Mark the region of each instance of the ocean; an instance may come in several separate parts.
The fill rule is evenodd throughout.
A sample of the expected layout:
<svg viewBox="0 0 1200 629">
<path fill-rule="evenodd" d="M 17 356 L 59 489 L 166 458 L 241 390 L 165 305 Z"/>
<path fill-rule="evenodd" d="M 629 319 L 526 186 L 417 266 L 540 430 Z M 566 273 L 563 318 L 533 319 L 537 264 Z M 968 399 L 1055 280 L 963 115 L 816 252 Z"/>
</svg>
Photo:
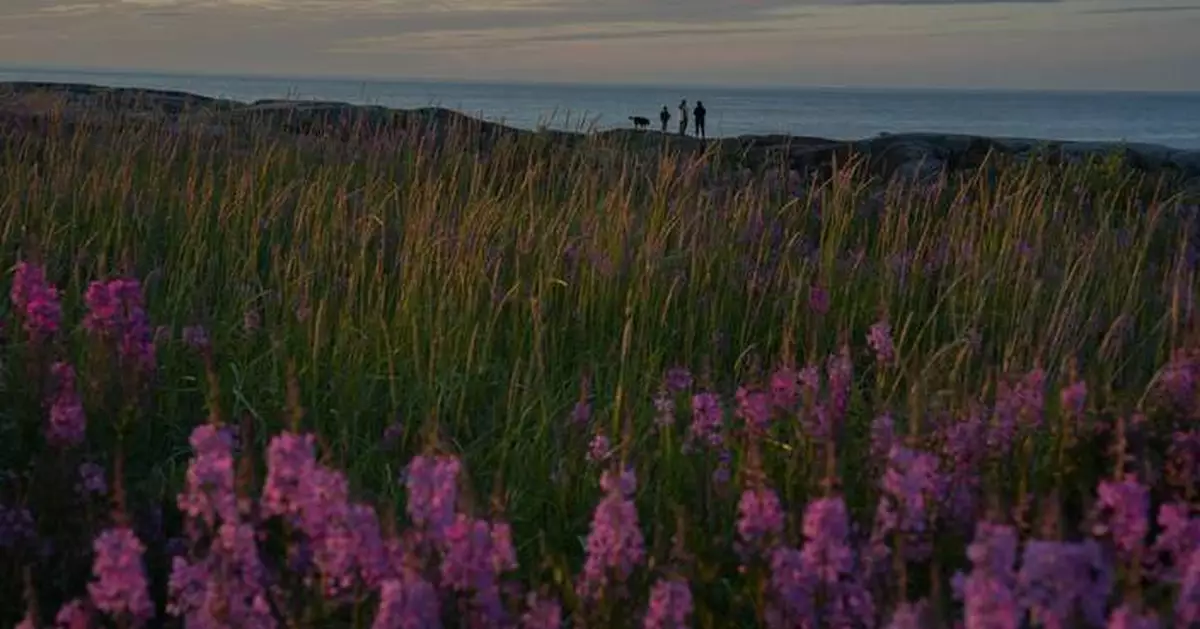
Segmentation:
<svg viewBox="0 0 1200 629">
<path fill-rule="evenodd" d="M 342 101 L 402 108 L 441 106 L 522 128 L 597 129 L 630 126 L 629 116 L 646 116 L 658 127 L 658 110 L 665 104 L 675 117 L 679 100 L 703 101 L 708 112 L 708 136 L 719 137 L 752 134 L 789 134 L 849 140 L 874 136 L 880 133 L 923 132 L 1084 141 L 1117 141 L 1159 144 L 1182 149 L 1200 149 L 1200 93 L 1070 92 L 937 90 L 840 88 L 683 88 L 671 87 L 472 83 L 263 77 L 18 69 L 0 69 L 0 82 L 30 80 L 171 89 L 244 101 L 272 98 Z"/>
</svg>

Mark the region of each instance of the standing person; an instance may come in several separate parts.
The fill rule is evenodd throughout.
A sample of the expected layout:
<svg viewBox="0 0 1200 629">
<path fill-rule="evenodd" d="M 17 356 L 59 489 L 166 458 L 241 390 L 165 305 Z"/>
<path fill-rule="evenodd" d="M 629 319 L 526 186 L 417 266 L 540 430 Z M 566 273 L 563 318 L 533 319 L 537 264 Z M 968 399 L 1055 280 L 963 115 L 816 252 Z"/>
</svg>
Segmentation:
<svg viewBox="0 0 1200 629">
<path fill-rule="evenodd" d="M 694 116 L 696 134 L 702 139 L 706 139 L 705 121 L 706 115 L 706 110 L 699 99 L 693 112 Z"/>
<path fill-rule="evenodd" d="M 671 117 L 667 106 L 664 105 L 659 115 L 661 123 L 662 131 L 665 134 L 668 128 L 668 124 Z"/>
<path fill-rule="evenodd" d="M 679 133 L 681 136 L 686 135 L 688 120 L 688 111 L 686 98 L 680 102 L 678 107 L 680 115 L 679 128 Z"/>
</svg>

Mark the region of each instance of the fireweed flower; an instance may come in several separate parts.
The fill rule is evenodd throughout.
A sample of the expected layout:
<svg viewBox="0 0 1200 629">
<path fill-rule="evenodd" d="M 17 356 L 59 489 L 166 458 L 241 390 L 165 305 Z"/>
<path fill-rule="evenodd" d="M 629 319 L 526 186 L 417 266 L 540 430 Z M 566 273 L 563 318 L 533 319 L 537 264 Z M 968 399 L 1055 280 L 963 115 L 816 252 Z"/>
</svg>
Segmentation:
<svg viewBox="0 0 1200 629">
<path fill-rule="evenodd" d="M 191 518 L 201 520 L 211 531 L 218 521 L 233 522 L 237 519 L 237 498 L 234 485 L 235 476 L 232 438 L 228 431 L 210 424 L 202 424 L 194 429 L 189 439 L 194 455 L 188 466 L 184 491 L 177 496 L 177 503 L 181 511 Z"/>
<path fill-rule="evenodd" d="M 790 367 L 781 367 L 771 376 L 770 385 L 771 401 L 775 408 L 786 411 L 793 411 L 800 398 L 799 373 Z"/>
<path fill-rule="evenodd" d="M 91 621 L 91 616 L 83 601 L 79 599 L 75 599 L 64 604 L 57 613 L 55 619 L 55 629 L 88 629 L 92 626 Z"/>
<path fill-rule="evenodd" d="M 206 557 L 193 563 L 183 557 L 174 557 L 168 587 L 169 598 L 168 613 L 183 618 L 186 626 L 213 627 L 229 626 L 250 629 L 273 629 L 278 626 L 272 614 L 264 583 L 265 570 L 258 553 L 255 530 L 249 524 L 227 523 L 221 524 Z"/>
<path fill-rule="evenodd" d="M 521 617 L 520 629 L 560 629 L 562 625 L 562 611 L 561 606 L 556 600 L 539 597 L 536 593 L 532 592 L 527 595 L 527 610 Z"/>
<path fill-rule="evenodd" d="M 1160 530 L 1152 547 L 1152 568 L 1159 579 L 1168 583 L 1178 583 L 1182 572 L 1187 568 L 1193 552 L 1200 547 L 1200 519 L 1191 517 L 1188 503 L 1179 502 L 1163 504 L 1159 509 L 1157 520 Z"/>
<path fill-rule="evenodd" d="M 636 508 L 631 498 L 637 482 L 631 470 L 618 475 L 607 470 L 602 476 L 601 485 L 606 494 L 597 507 L 594 514 L 586 544 L 587 555 L 578 587 L 581 597 L 590 601 L 597 600 L 609 591 L 609 585 L 615 583 L 619 585 L 627 581 L 635 568 L 645 560 L 644 538 L 639 525 Z"/>
<path fill-rule="evenodd" d="M 150 619 L 153 613 L 153 605 L 149 597 L 147 579 L 142 560 L 145 548 L 129 528 L 120 527 L 105 530 L 94 541 L 93 581 L 87 586 L 93 604 L 97 609 L 116 618 L 124 618 L 139 624 Z"/>
<path fill-rule="evenodd" d="M 1151 613 L 1143 615 L 1134 610 L 1130 605 L 1123 605 L 1113 611 L 1108 620 L 1107 629 L 1159 629 L 1161 624 L 1156 614 Z"/>
<path fill-rule="evenodd" d="M 432 534 L 435 539 L 440 539 L 445 529 L 454 523 L 458 496 L 458 476 L 462 466 L 456 457 L 446 456 L 417 456 L 410 461 L 406 481 L 408 495 L 407 512 L 414 525 Z"/>
<path fill-rule="evenodd" d="M 882 491 L 877 509 L 873 539 L 877 546 L 888 534 L 894 532 L 905 536 L 906 558 L 912 560 L 924 560 L 932 549 L 928 535 L 929 523 L 934 515 L 933 507 L 938 504 L 944 494 L 945 480 L 938 470 L 939 462 L 934 455 L 895 444 L 889 453 L 888 465 L 881 482 Z M 882 548 L 875 548 L 872 552 L 878 555 Z"/>
<path fill-rule="evenodd" d="M 893 419 L 889 413 L 883 413 L 875 418 L 872 422 L 870 432 L 871 444 L 870 449 L 872 460 L 885 460 L 889 453 L 896 439 L 894 423 Z"/>
<path fill-rule="evenodd" d="M 1060 403 L 1063 411 L 1074 417 L 1078 417 L 1082 415 L 1086 403 L 1088 392 L 1087 383 L 1081 380 L 1063 388 L 1060 392 Z"/>
<path fill-rule="evenodd" d="M 45 339 L 57 332 L 61 328 L 62 313 L 57 289 L 47 281 L 44 267 L 22 261 L 16 267 L 10 297 L 15 309 L 21 316 L 24 328 L 33 340 Z"/>
<path fill-rule="evenodd" d="M 654 397 L 653 401 L 656 412 L 655 421 L 654 419 L 655 426 L 661 429 L 674 425 L 675 421 L 675 405 L 674 400 L 665 387 Z"/>
<path fill-rule="evenodd" d="M 1016 591 L 1016 577 L 1014 566 L 1017 556 L 1018 540 L 1016 531 L 1012 527 L 983 522 L 976 525 L 975 539 L 968 547 L 967 554 L 973 565 L 972 571 L 966 576 L 959 575 L 956 579 L 956 589 L 964 603 L 965 629 L 1018 629 L 1023 614 Z"/>
<path fill-rule="evenodd" d="M 925 607 L 923 603 L 912 603 L 904 602 L 897 606 L 893 612 L 890 620 L 885 624 L 886 629 L 926 629 L 927 624 L 924 620 L 924 613 Z"/>
<path fill-rule="evenodd" d="M 77 389 L 75 369 L 69 364 L 64 362 L 57 362 L 50 368 L 53 382 L 53 396 L 50 402 L 49 419 L 46 429 L 46 438 L 52 444 L 58 447 L 73 447 L 83 442 L 86 431 L 86 416 Z"/>
<path fill-rule="evenodd" d="M 757 432 L 764 432 L 769 428 L 772 414 L 771 399 L 768 394 L 758 390 L 739 387 L 735 394 L 737 403 L 736 416 L 744 421 L 751 430 Z"/>
<path fill-rule="evenodd" d="M 459 513 L 454 524 L 447 528 L 443 542 L 443 556 L 441 568 L 442 585 L 450 590 L 473 594 L 474 615 L 482 616 L 489 623 L 501 623 L 506 615 L 501 596 L 498 576 L 502 572 L 516 568 L 516 559 L 507 525 L 500 527 L 490 527 L 487 521 L 474 519 Z"/>
<path fill-rule="evenodd" d="M 643 624 L 644 629 L 685 629 L 690 627 L 689 618 L 692 612 L 693 604 L 692 595 L 687 581 L 679 578 L 660 579 L 653 587 L 651 591 L 649 605 Z"/>
<path fill-rule="evenodd" d="M 608 438 L 602 433 L 597 433 L 590 442 L 586 458 L 590 463 L 599 463 L 607 460 L 612 454 L 611 444 Z"/>
<path fill-rule="evenodd" d="M 1102 481 L 1097 490 L 1097 517 L 1092 532 L 1099 537 L 1108 537 L 1121 557 L 1127 560 L 1132 559 L 1137 551 L 1141 549 L 1149 529 L 1149 519 L 1150 501 L 1148 489 L 1131 477 L 1118 481 Z"/>
<path fill-rule="evenodd" d="M 686 367 L 674 367 L 667 371 L 664 379 L 667 390 L 672 393 L 681 393 L 685 392 L 691 388 L 693 381 L 692 373 Z"/>
<path fill-rule="evenodd" d="M 1102 626 L 1105 621 L 1106 605 L 1113 582 L 1113 573 L 1101 547 L 1093 540 L 1075 543 L 1054 541 L 1030 540 L 1025 543 L 1020 569 L 1017 575 L 1017 589 L 1021 606 L 1029 611 L 1036 624 L 1052 629 L 1069 627 L 1076 612 L 1089 626 Z"/>
<path fill-rule="evenodd" d="M 723 425 L 723 412 L 718 395 L 710 392 L 701 392 L 692 397 L 692 421 L 689 431 L 689 441 L 712 447 L 719 447 L 723 441 L 722 429 Z"/>
<path fill-rule="evenodd" d="M 821 602 L 815 609 L 820 619 L 829 626 L 850 628 L 873 626 L 875 611 L 872 598 L 855 571 L 855 554 L 849 542 L 850 522 L 844 500 L 839 497 L 817 499 L 806 508 L 802 526 L 805 543 L 800 553 L 804 571 L 812 580 L 811 586 Z M 795 591 L 790 597 L 794 604 Z M 793 577 L 793 589 L 797 585 Z M 803 611 L 804 605 L 797 611 Z"/>
<path fill-rule="evenodd" d="M 829 357 L 827 361 L 826 370 L 828 384 L 830 409 L 833 413 L 835 422 L 840 423 L 845 416 L 848 406 L 853 377 L 853 365 L 848 347 L 842 346 L 838 353 Z"/>
<path fill-rule="evenodd" d="M 381 586 L 379 608 L 372 625 L 372 629 L 440 629 L 442 625 L 440 617 L 440 602 L 434 586 L 409 569 L 402 569 L 396 577 L 384 581 Z"/>
<path fill-rule="evenodd" d="M 153 333 L 144 305 L 140 282 L 132 278 L 120 278 L 105 282 L 93 281 L 85 293 L 85 302 L 88 312 L 83 321 L 84 328 L 97 336 L 114 341 L 120 360 L 144 373 L 153 371 L 156 365 L 155 348 Z"/>
<path fill-rule="evenodd" d="M 192 325 L 184 328 L 182 332 L 182 338 L 184 343 L 190 348 L 195 351 L 202 351 L 210 348 L 210 340 L 207 332 L 203 326 L 197 325 Z"/>
<path fill-rule="evenodd" d="M 1197 381 L 1200 381 L 1200 356 L 1196 352 L 1185 349 L 1175 349 L 1167 365 L 1163 369 L 1158 378 L 1158 386 L 1165 394 L 1169 401 L 1181 410 L 1190 410 L 1195 406 Z"/>
<path fill-rule="evenodd" d="M 769 559 L 770 576 L 769 585 L 770 598 L 767 605 L 765 617 L 767 629 L 779 629 L 806 628 L 818 626 L 816 614 L 813 606 L 816 586 L 814 575 L 809 571 L 801 551 L 788 546 L 776 546 L 771 552 Z"/>
<path fill-rule="evenodd" d="M 770 547 L 776 537 L 783 532 L 784 524 L 784 515 L 778 496 L 770 487 L 747 488 L 743 491 L 738 506 L 738 517 L 736 525 L 739 538 L 738 549 L 745 559 Z"/>
<path fill-rule="evenodd" d="M 830 301 L 828 293 L 821 287 L 815 284 L 809 287 L 809 305 L 810 311 L 817 315 L 822 316 L 828 313 L 830 308 Z"/>
<path fill-rule="evenodd" d="M 107 486 L 104 468 L 94 463 L 89 462 L 85 462 L 80 465 L 78 470 L 79 476 L 79 480 L 76 486 L 76 491 L 83 496 L 102 495 L 107 492 Z"/>
<path fill-rule="evenodd" d="M 890 364 L 895 358 L 895 351 L 890 324 L 885 321 L 880 321 L 873 324 L 868 331 L 867 339 L 868 345 L 875 354 L 877 361 L 881 364 Z"/>
</svg>

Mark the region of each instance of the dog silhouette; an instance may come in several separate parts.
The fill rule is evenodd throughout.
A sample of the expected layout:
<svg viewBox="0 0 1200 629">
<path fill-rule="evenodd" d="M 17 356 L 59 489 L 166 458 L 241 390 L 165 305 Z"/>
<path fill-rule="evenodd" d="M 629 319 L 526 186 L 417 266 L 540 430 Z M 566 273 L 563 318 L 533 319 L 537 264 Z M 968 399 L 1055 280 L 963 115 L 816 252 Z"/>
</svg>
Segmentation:
<svg viewBox="0 0 1200 629">
<path fill-rule="evenodd" d="M 648 118 L 639 116 L 630 116 L 629 118 L 633 123 L 636 129 L 645 129 L 649 127 L 650 121 Z"/>
</svg>

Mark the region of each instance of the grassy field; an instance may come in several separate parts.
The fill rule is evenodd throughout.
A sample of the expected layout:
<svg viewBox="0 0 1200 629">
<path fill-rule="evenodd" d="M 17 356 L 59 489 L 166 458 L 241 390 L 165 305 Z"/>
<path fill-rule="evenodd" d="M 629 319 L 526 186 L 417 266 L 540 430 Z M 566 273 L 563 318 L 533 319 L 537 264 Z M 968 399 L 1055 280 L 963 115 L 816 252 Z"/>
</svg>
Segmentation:
<svg viewBox="0 0 1200 629">
<path fill-rule="evenodd" d="M 570 626 L 792 626 L 1000 627 L 1065 600 L 1067 626 L 1128 626 L 1157 612 L 1163 626 L 1187 626 L 1200 578 L 1195 501 L 1195 312 L 1198 208 L 1111 160 L 1076 166 L 1014 165 L 949 176 L 937 184 L 885 186 L 853 162 L 827 180 L 731 171 L 715 156 L 627 149 L 607 139 L 559 149 L 530 134 L 480 151 L 468 131 L 452 130 L 438 143 L 417 128 L 358 144 L 261 136 L 216 138 L 149 122 L 14 136 L 0 147 L 0 251 L 10 292 L 0 353 L 0 623 L 16 624 L 28 608 L 42 627 L 72 598 L 93 618 L 133 627 L 146 619 L 147 602 L 131 603 L 138 573 L 101 560 L 121 545 L 92 545 L 100 531 L 131 526 L 141 540 L 156 619 L 192 613 L 168 580 L 173 555 L 218 563 L 262 594 L 249 603 L 223 589 L 226 624 L 188 626 L 422 627 L 415 605 L 434 607 L 446 626 L 545 626 L 527 612 L 526 592 L 570 618 Z M 375 504 L 383 531 L 370 542 L 305 521 L 353 521 L 338 490 L 310 492 L 309 501 L 220 517 L 274 533 L 257 544 L 257 571 L 214 524 L 182 517 L 177 494 L 210 494 L 191 515 L 213 512 L 219 486 L 234 478 L 246 505 L 284 472 L 266 453 L 268 441 L 285 429 L 316 434 L 321 465 L 344 472 L 353 500 Z M 231 428 L 236 444 L 196 446 L 219 454 L 194 459 L 188 436 L 207 421 Z M 87 419 L 86 440 L 48 438 L 76 395 Z M 427 479 L 429 453 L 460 457 L 459 488 Z M 413 503 L 437 486 L 463 520 L 439 520 Z M 111 289 L 129 308 L 103 307 L 104 280 L 138 278 L 146 320 L 128 287 Z M 341 567 L 293 556 L 356 545 L 364 549 Z M 78 489 L 80 465 L 103 468 L 106 487 Z M 1160 532 L 1162 506 L 1185 513 L 1175 536 Z M 1030 549 L 1056 557 L 1057 573 L 1031 558 L 1003 560 Z M 446 567 L 465 553 L 480 561 L 464 576 Z M 410 625 L 375 610 L 410 606 Z M 38 267 L 59 293 L 36 292 Z M 64 380 L 58 361 L 75 366 L 77 387 Z M 508 524 L 518 566 L 504 561 Z"/>
</svg>

